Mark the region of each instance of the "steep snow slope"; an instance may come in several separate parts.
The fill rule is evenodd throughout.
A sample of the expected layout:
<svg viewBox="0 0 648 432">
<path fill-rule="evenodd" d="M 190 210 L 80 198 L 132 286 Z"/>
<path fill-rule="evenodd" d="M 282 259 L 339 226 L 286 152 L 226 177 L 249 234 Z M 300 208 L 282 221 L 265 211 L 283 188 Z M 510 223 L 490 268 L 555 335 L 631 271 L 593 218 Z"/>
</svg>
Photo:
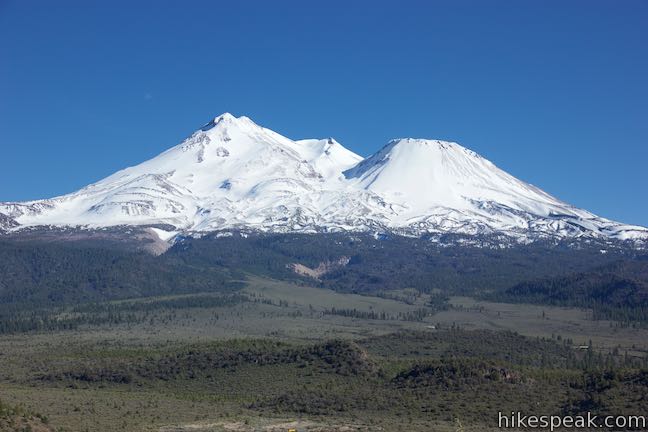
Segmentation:
<svg viewBox="0 0 648 432">
<path fill-rule="evenodd" d="M 248 118 L 223 114 L 201 128 L 180 144 L 139 165 L 125 169 L 71 194 L 47 200 L 0 204 L 5 230 L 38 225 L 72 226 L 159 225 L 156 231 L 165 240 L 177 232 L 190 233 L 238 229 L 247 229 L 278 232 L 365 231 L 389 231 L 407 235 L 455 233 L 462 234 L 501 234 L 523 241 L 550 238 L 648 239 L 648 229 L 615 223 L 564 203 L 538 189 L 511 176 L 475 153 L 455 143 L 417 139 L 394 140 L 365 160 L 331 139 L 294 141 L 257 125 Z"/>
<path fill-rule="evenodd" d="M 399 209 L 396 216 L 391 219 L 392 227 L 407 227 L 420 233 L 437 231 L 460 232 L 472 234 L 504 232 L 524 237 L 529 230 L 539 236 L 610 236 L 622 239 L 645 236 L 648 232 L 645 228 L 628 226 L 600 218 L 584 210 L 578 209 L 555 198 L 539 189 L 508 174 L 474 152 L 454 143 L 442 141 L 406 138 L 392 141 L 378 152 L 347 171 L 345 175 L 355 186 L 379 195 Z"/>
<path fill-rule="evenodd" d="M 335 178 L 341 176 L 343 170 L 350 168 L 362 161 L 362 157 L 348 150 L 332 138 L 322 140 L 311 139 L 295 141 L 300 147 L 300 153 L 304 156 L 306 161 L 312 164 L 316 170 L 328 179 Z"/>
<path fill-rule="evenodd" d="M 22 225 L 77 225 L 100 226 L 128 224 L 170 224 L 182 230 L 213 230 L 243 226 L 283 225 L 288 219 L 299 220 L 303 212 L 310 213 L 309 219 L 315 218 L 318 209 L 317 195 L 329 189 L 341 189 L 344 178 L 342 172 L 362 159 L 333 140 L 308 140 L 296 142 L 257 125 L 245 117 L 236 118 L 229 114 L 223 114 L 201 128 L 180 144 L 144 163 L 118 172 L 75 193 L 48 200 L 0 205 L 0 211 L 15 218 Z"/>
<path fill-rule="evenodd" d="M 466 211 L 474 206 L 471 200 L 487 200 L 535 213 L 543 212 L 548 205 L 565 206 L 554 198 L 534 187 L 518 180 L 498 168 L 489 161 L 473 152 L 454 143 L 435 140 L 409 139 L 394 140 L 378 152 L 345 173 L 348 179 L 357 179 L 358 186 L 382 195 L 390 201 L 404 205 L 415 211 L 427 210 L 431 207 L 450 207 Z"/>
</svg>

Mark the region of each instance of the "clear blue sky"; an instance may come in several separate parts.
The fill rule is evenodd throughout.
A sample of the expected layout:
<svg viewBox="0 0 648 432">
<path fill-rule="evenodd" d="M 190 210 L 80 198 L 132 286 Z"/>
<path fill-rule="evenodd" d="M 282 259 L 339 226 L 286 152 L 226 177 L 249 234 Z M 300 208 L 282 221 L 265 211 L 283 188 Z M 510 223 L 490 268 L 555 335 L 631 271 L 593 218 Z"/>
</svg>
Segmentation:
<svg viewBox="0 0 648 432">
<path fill-rule="evenodd" d="M 0 0 L 0 201 L 34 199 L 68 193 L 124 167 L 140 162 L 174 145 L 213 116 L 226 111 L 250 117 L 258 123 L 293 138 L 333 136 L 349 148 L 365 156 L 379 149 L 389 138 L 409 136 L 455 140 L 481 154 L 514 175 L 540 187 L 562 199 L 606 217 L 648 226 L 648 1 L 392 1 L 150 1 L 64 1 Z"/>
</svg>

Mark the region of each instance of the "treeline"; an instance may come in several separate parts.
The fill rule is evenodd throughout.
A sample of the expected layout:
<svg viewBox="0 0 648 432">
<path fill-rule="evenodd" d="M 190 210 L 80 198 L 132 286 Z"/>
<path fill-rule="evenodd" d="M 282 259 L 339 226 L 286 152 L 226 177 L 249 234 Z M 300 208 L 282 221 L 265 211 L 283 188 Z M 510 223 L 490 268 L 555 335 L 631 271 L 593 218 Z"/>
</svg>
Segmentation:
<svg viewBox="0 0 648 432">
<path fill-rule="evenodd" d="M 98 358 L 87 361 L 77 361 L 62 369 L 58 367 L 38 375 L 40 381 L 70 381 L 128 383 L 136 381 L 143 383 L 148 380 L 176 380 L 201 378 L 210 380 L 218 369 L 234 371 L 238 368 L 252 365 L 256 367 L 286 365 L 294 365 L 300 368 L 309 367 L 315 371 L 345 376 L 371 375 L 379 372 L 377 366 L 355 342 L 334 339 L 315 344 L 300 346 L 266 340 L 241 340 L 216 341 L 207 345 L 198 345 L 175 351 L 170 351 L 155 356 L 147 355 L 132 356 L 114 359 Z"/>
<path fill-rule="evenodd" d="M 73 307 L 70 312 L 77 313 L 95 313 L 143 312 L 156 311 L 162 309 L 210 308 L 219 307 L 228 307 L 237 305 L 251 300 L 247 296 L 239 293 L 231 293 L 233 294 L 215 295 L 189 295 L 175 298 L 163 299 L 152 299 L 132 301 L 128 300 L 119 302 L 107 303 L 90 303 Z"/>
<path fill-rule="evenodd" d="M 394 236 L 378 239 L 366 234 L 252 234 L 246 237 L 235 233 L 229 237 L 206 236 L 199 239 L 186 238 L 161 256 L 85 243 L 0 240 L 0 305 L 19 305 L 22 309 L 45 308 L 132 298 L 206 292 L 228 293 L 238 291 L 247 272 L 287 280 L 297 280 L 340 291 L 399 298 L 410 303 L 417 294 L 402 294 L 404 288 L 410 288 L 409 293 L 435 294 L 428 308 L 439 310 L 447 307 L 446 297 L 454 294 L 481 295 L 487 291 L 490 299 L 509 302 L 525 302 L 595 308 L 595 317 L 627 322 L 646 322 L 647 311 L 645 270 L 637 273 L 634 264 L 617 265 L 614 271 L 591 271 L 595 267 L 616 261 L 633 252 L 611 249 L 603 255 L 597 245 L 575 249 L 553 245 L 519 245 L 504 249 L 494 249 L 486 247 L 439 245 L 429 240 Z M 351 256 L 349 263 L 322 276 L 319 281 L 295 274 L 288 265 L 296 262 L 315 267 L 322 261 L 333 261 L 341 256 Z"/>
<path fill-rule="evenodd" d="M 323 313 L 326 315 L 334 315 L 360 319 L 379 320 L 389 320 L 412 321 L 421 321 L 425 318 L 431 315 L 432 311 L 428 309 L 422 308 L 412 311 L 393 313 L 388 313 L 384 311 L 379 312 L 372 310 L 366 311 L 354 309 L 338 308 L 325 309 Z"/>
<path fill-rule="evenodd" d="M 370 235 L 357 233 L 305 234 L 253 234 L 243 237 L 235 233 L 228 237 L 206 236 L 199 239 L 186 239 L 169 250 L 166 254 L 187 264 L 199 266 L 219 266 L 284 279 L 302 279 L 312 284 L 317 282 L 313 279 L 295 274 L 289 264 L 298 263 L 315 268 L 320 262 L 334 261 L 342 256 L 350 257 L 349 263 L 321 276 L 319 285 L 339 291 L 388 295 L 389 291 L 410 288 L 426 293 L 441 291 L 445 294 L 471 294 L 485 290 L 498 290 L 528 280 L 578 272 L 617 260 L 630 252 L 610 249 L 607 254 L 601 254 L 598 244 L 576 249 L 551 244 L 514 245 L 509 248 L 497 249 L 487 247 L 440 245 L 427 239 L 393 236 L 377 239 Z"/>
<path fill-rule="evenodd" d="M 648 260 L 622 261 L 588 271 L 561 277 L 540 279 L 519 283 L 507 289 L 490 294 L 488 298 L 498 301 L 518 303 L 527 303 L 588 308 L 594 309 L 593 319 L 615 320 L 630 325 L 637 323 L 648 326 Z"/>
<path fill-rule="evenodd" d="M 593 305 L 593 319 L 598 320 L 609 320 L 618 322 L 621 327 L 648 327 L 648 306 L 640 305 L 611 306 L 606 303 L 599 303 Z"/>
<path fill-rule="evenodd" d="M 552 338 L 526 337 L 512 331 L 466 330 L 455 326 L 445 327 L 437 323 L 432 331 L 408 331 L 368 338 L 361 343 L 369 353 L 385 357 L 425 359 L 433 358 L 446 359 L 464 358 L 480 360 L 487 360 L 540 368 L 590 370 L 601 370 L 618 367 L 633 368 L 648 368 L 648 357 L 633 356 L 619 348 L 603 351 L 599 349 L 590 341 L 577 341 L 556 335 Z"/>
<path fill-rule="evenodd" d="M 131 301 L 92 303 L 83 304 L 72 307 L 61 307 L 26 309 L 10 305 L 0 308 L 0 334 L 33 332 L 42 331 L 76 330 L 83 326 L 93 326 L 131 324 L 146 322 L 161 311 L 179 309 L 198 308 L 230 307 L 249 301 L 248 297 L 239 293 L 218 295 L 211 294 L 186 296 L 167 299 L 151 299 Z M 168 317 L 175 318 L 175 312 Z"/>
<path fill-rule="evenodd" d="M 0 334 L 19 333 L 23 333 L 37 331 L 46 331 L 75 330 L 82 326 L 116 325 L 127 323 L 137 323 L 142 322 L 145 318 L 139 315 L 131 313 L 110 312 L 103 314 L 88 313 L 82 314 L 67 315 L 54 313 L 49 310 L 29 310 L 14 314 L 0 313 Z"/>
<path fill-rule="evenodd" d="M 48 307 L 73 304 L 139 297 L 200 292 L 225 292 L 237 290 L 241 284 L 232 283 L 232 279 L 241 279 L 240 275 L 218 266 L 194 266 L 176 259 L 171 255 L 153 256 L 144 252 L 134 252 L 75 243 L 0 240 L 0 304 L 4 306 L 11 305 L 21 305 L 27 308 Z"/>
</svg>

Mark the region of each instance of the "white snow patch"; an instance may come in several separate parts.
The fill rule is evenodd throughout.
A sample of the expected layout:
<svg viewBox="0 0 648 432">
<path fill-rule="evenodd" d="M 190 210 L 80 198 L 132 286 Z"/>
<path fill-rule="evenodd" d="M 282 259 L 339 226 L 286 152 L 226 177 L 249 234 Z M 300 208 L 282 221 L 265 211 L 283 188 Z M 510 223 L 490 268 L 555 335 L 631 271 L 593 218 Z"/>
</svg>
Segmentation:
<svg viewBox="0 0 648 432">
<path fill-rule="evenodd" d="M 168 241 L 180 233 L 177 231 L 167 231 L 160 229 L 151 227 L 150 230 L 154 232 L 158 237 L 159 239 L 163 241 Z"/>
</svg>

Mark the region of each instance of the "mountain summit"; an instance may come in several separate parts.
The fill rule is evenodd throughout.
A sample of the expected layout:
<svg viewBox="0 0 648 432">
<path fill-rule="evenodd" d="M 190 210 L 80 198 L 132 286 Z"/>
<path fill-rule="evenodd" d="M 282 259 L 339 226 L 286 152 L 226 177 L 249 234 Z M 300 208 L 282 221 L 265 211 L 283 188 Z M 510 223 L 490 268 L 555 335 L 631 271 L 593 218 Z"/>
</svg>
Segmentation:
<svg viewBox="0 0 648 432">
<path fill-rule="evenodd" d="M 614 222 L 569 205 L 503 171 L 476 153 L 452 142 L 410 138 L 393 140 L 376 153 L 365 159 L 350 151 L 332 138 L 295 141 L 258 125 L 248 118 L 225 113 L 207 123 L 178 145 L 139 165 L 125 169 L 69 195 L 38 201 L 0 203 L 0 229 L 15 231 L 34 226 L 69 226 L 94 228 L 121 225 L 164 226 L 166 231 L 155 230 L 162 237 L 231 230 L 253 230 L 267 232 L 315 232 L 360 231 L 385 232 L 414 236 L 453 234 L 470 235 L 502 235 L 523 242 L 545 239 L 581 238 L 647 241 L 648 229 Z"/>
</svg>

